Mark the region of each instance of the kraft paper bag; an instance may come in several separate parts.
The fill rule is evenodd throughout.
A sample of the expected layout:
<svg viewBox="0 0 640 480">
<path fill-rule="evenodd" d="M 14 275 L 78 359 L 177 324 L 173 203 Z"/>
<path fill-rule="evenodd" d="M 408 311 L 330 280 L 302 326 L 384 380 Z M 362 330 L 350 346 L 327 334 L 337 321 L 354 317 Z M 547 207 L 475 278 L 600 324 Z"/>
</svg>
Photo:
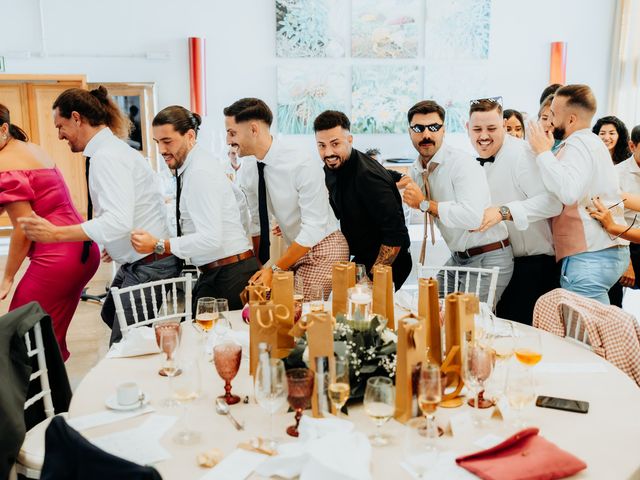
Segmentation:
<svg viewBox="0 0 640 480">
<path fill-rule="evenodd" d="M 293 272 L 287 271 L 275 272 L 272 279 L 271 296 L 271 301 L 277 305 L 284 305 L 289 312 L 293 312 L 289 317 L 286 323 L 284 320 L 281 326 L 280 335 L 285 334 L 289 337 L 288 332 L 294 323 L 294 302 L 293 296 L 294 288 L 294 276 Z M 279 338 L 281 343 L 286 344 L 287 340 L 284 338 Z"/>
<path fill-rule="evenodd" d="M 381 265 L 373 266 L 373 296 L 372 313 L 380 315 L 388 319 L 387 327 L 395 331 L 394 310 L 393 285 L 392 270 L 392 266 Z"/>
<path fill-rule="evenodd" d="M 329 375 L 335 372 L 333 333 L 334 323 L 333 318 L 328 312 L 319 312 L 310 314 L 306 316 L 306 335 L 309 351 L 309 366 L 315 373 L 316 365 L 316 358 L 321 357 L 327 357 L 329 360 Z M 314 388 L 314 392 L 312 398 L 312 408 L 313 416 L 317 418 L 324 417 L 318 405 L 318 388 L 324 388 L 315 381 Z"/>
<path fill-rule="evenodd" d="M 332 279 L 332 312 L 333 316 L 347 313 L 347 289 L 355 286 L 356 274 L 355 263 L 351 262 L 338 262 L 333 266 Z"/>
<path fill-rule="evenodd" d="M 270 302 L 250 302 L 250 375 L 254 376 L 259 359 L 259 344 L 263 342 L 270 346 L 271 352 L 271 356 L 277 358 L 284 358 L 288 356 L 294 345 L 294 339 L 288 335 L 288 324 L 291 314 L 284 305 L 277 305 Z M 285 344 L 281 341 L 283 327 L 286 333 Z"/>
<path fill-rule="evenodd" d="M 244 289 L 240 295 L 241 300 L 244 305 L 248 304 L 252 302 L 259 302 L 268 301 L 270 296 L 270 289 L 264 285 L 258 284 L 250 284 Z"/>
<path fill-rule="evenodd" d="M 442 332 L 440 320 L 440 307 L 438 293 L 438 281 L 433 278 L 426 279 L 422 278 L 418 280 L 419 293 L 418 302 L 418 316 L 425 319 L 426 344 L 428 357 L 430 362 L 438 365 L 442 365 Z"/>
<path fill-rule="evenodd" d="M 398 339 L 397 346 L 396 375 L 396 398 L 395 419 L 403 423 L 415 416 L 414 407 L 414 398 L 417 394 L 417 388 L 414 388 L 414 373 L 421 363 L 426 360 L 426 353 L 424 328 L 424 319 L 411 314 L 399 319 L 397 334 Z"/>
</svg>

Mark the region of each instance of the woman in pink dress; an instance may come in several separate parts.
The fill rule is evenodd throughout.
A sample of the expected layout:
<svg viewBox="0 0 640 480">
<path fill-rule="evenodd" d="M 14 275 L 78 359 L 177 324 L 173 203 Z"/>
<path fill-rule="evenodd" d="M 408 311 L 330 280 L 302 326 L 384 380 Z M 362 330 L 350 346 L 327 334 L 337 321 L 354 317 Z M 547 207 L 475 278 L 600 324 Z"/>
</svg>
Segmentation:
<svg viewBox="0 0 640 480">
<path fill-rule="evenodd" d="M 34 300 L 51 316 L 55 334 L 64 360 L 69 357 L 66 342 L 66 333 L 79 302 L 82 291 L 98 268 L 100 255 L 97 245 L 80 242 L 52 243 L 45 244 L 28 241 L 16 219 L 30 215 L 32 211 L 57 225 L 73 225 L 83 221 L 73 204 L 62 175 L 46 152 L 37 145 L 28 142 L 26 134 L 18 127 L 11 124 L 9 110 L 0 103 L 0 208 L 8 213 L 13 226 L 6 265 L 0 289 L 0 300 L 6 298 L 13 285 L 15 276 L 26 256 L 30 257 L 30 263 L 23 277 L 17 286 L 10 305 L 10 311 Z"/>
</svg>

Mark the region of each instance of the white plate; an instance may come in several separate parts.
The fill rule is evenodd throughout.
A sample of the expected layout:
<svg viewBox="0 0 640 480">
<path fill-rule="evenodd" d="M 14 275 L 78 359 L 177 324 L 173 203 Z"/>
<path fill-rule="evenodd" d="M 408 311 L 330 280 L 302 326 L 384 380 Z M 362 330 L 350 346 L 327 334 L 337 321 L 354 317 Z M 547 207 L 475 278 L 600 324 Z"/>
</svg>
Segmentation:
<svg viewBox="0 0 640 480">
<path fill-rule="evenodd" d="M 142 406 L 139 401 L 130 405 L 120 405 L 117 400 L 117 394 L 113 394 L 106 398 L 105 404 L 109 409 L 121 411 L 128 411 L 135 410 L 149 404 L 150 399 L 148 394 L 140 392 L 144 394 L 144 401 L 143 399 Z"/>
</svg>

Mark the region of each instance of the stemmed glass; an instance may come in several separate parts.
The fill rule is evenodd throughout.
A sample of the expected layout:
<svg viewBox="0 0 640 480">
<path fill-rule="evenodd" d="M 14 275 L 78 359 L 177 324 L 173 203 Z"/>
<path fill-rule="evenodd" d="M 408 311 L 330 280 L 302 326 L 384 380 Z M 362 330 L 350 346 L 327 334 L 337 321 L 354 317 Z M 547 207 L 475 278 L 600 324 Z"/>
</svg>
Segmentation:
<svg viewBox="0 0 640 480">
<path fill-rule="evenodd" d="M 535 399 L 535 388 L 533 376 L 531 369 L 516 364 L 510 367 L 507 377 L 506 394 L 509 404 L 516 412 L 515 425 L 520 428 L 527 426 L 522 417 L 522 412 L 525 408 L 533 403 Z"/>
<path fill-rule="evenodd" d="M 297 368 L 286 371 L 288 386 L 288 400 L 289 404 L 295 411 L 295 425 L 289 426 L 286 430 L 287 434 L 294 437 L 299 437 L 298 427 L 302 416 L 302 411 L 309 406 L 314 384 L 314 372 L 306 368 Z"/>
<path fill-rule="evenodd" d="M 170 354 L 172 355 L 180 341 L 181 333 L 180 323 L 176 320 L 170 320 L 168 321 L 162 321 L 154 323 L 154 329 L 157 345 L 165 355 L 169 355 L 166 350 L 171 350 Z M 176 335 L 178 339 L 175 347 L 170 347 L 168 342 L 164 349 L 161 339 L 163 332 L 168 332 Z M 163 366 L 158 373 L 162 376 L 168 376 Z M 176 376 L 180 374 L 179 368 L 178 370 L 174 372 L 173 376 Z"/>
<path fill-rule="evenodd" d="M 515 344 L 514 331 L 512 322 L 496 318 L 494 321 L 494 329 L 489 338 L 488 342 L 495 355 L 495 363 L 494 370 L 488 383 L 486 392 L 489 392 L 490 397 L 497 401 L 504 393 L 504 388 L 506 383 L 507 367 L 509 360 L 514 356 Z"/>
<path fill-rule="evenodd" d="M 300 319 L 302 315 L 304 298 L 304 282 L 302 277 L 299 275 L 294 277 L 294 292 L 293 296 L 294 302 L 294 323 L 297 323 Z"/>
<path fill-rule="evenodd" d="M 362 284 L 367 285 L 371 282 L 370 281 L 367 274 L 366 268 L 364 264 L 356 264 L 356 284 Z"/>
<path fill-rule="evenodd" d="M 311 285 L 309 294 L 310 310 L 311 313 L 315 313 L 324 311 L 324 291 L 322 285 L 316 284 Z"/>
<path fill-rule="evenodd" d="M 224 337 L 231 329 L 231 324 L 229 320 L 229 310 L 228 299 L 218 298 L 215 300 L 218 319 L 214 326 L 214 330 L 217 335 Z"/>
<path fill-rule="evenodd" d="M 420 418 L 412 418 L 405 424 L 404 451 L 404 458 L 419 479 L 425 478 L 425 474 L 433 467 L 436 462 L 438 452 L 432 446 L 433 440 L 424 434 L 424 421 Z"/>
<path fill-rule="evenodd" d="M 173 396 L 176 401 L 183 406 L 183 412 L 181 421 L 179 422 L 182 428 L 173 438 L 174 442 L 184 445 L 192 445 L 200 442 L 201 436 L 199 432 L 190 429 L 188 418 L 188 405 L 199 397 L 201 385 L 200 382 L 200 371 L 197 359 L 197 353 L 193 352 L 186 352 L 183 346 L 178 362 L 181 366 L 183 374 L 174 381 L 173 386 Z"/>
<path fill-rule="evenodd" d="M 420 409 L 426 420 L 426 436 L 431 439 L 436 438 L 442 434 L 440 428 L 436 426 L 435 417 L 435 411 L 442 398 L 441 370 L 437 365 L 428 363 L 423 363 L 420 371 L 419 384 L 418 386 L 419 390 L 418 401 Z"/>
<path fill-rule="evenodd" d="M 269 413 L 270 417 L 270 427 L 268 443 L 270 450 L 275 451 L 277 445 L 273 433 L 273 414 L 280 410 L 287 400 L 288 390 L 288 383 L 285 369 L 283 361 L 279 359 L 271 358 L 268 367 L 263 369 L 263 363 L 258 363 L 255 379 L 255 395 L 257 402 L 261 408 Z"/>
<path fill-rule="evenodd" d="M 227 404 L 232 405 L 240 402 L 240 397 L 231 393 L 231 382 L 237 374 L 239 369 L 242 357 L 242 347 L 232 342 L 227 342 L 215 346 L 213 350 L 213 357 L 215 368 L 222 379 L 225 380 L 225 394 L 217 398 L 224 398 Z"/>
<path fill-rule="evenodd" d="M 364 398 L 365 413 L 373 420 L 376 425 L 376 433 L 369 437 L 373 446 L 386 446 L 389 442 L 389 437 L 380 433 L 380 427 L 385 423 L 393 416 L 395 409 L 395 391 L 391 379 L 384 377 L 370 377 L 367 381 Z"/>
<path fill-rule="evenodd" d="M 197 301 L 195 316 L 195 322 L 205 334 L 209 332 L 217 322 L 218 318 L 218 313 L 216 299 L 212 297 L 200 297 Z"/>
<path fill-rule="evenodd" d="M 485 382 L 490 376 L 492 372 L 494 363 L 494 355 L 492 350 L 481 344 L 472 342 L 466 342 L 462 355 L 463 359 L 462 372 L 464 383 L 471 389 L 474 394 L 474 398 L 469 400 L 469 405 L 476 408 L 476 411 L 481 408 L 488 408 L 493 405 L 492 401 L 483 398 L 484 386 Z M 477 415 L 478 424 L 482 424 L 480 417 Z"/>
<path fill-rule="evenodd" d="M 171 394 L 173 392 L 172 385 L 173 379 L 181 371 L 176 364 L 175 359 L 175 353 L 178 348 L 180 339 L 177 329 L 160 329 L 160 347 L 166 356 L 162 370 L 165 376 L 169 377 L 169 389 Z M 165 399 L 162 404 L 167 407 L 175 406 L 177 404 L 170 394 L 169 398 Z"/>
<path fill-rule="evenodd" d="M 335 371 L 331 371 L 328 391 L 331 402 L 336 411 L 336 415 L 340 417 L 340 411 L 348 399 L 350 394 L 349 367 L 347 358 L 339 358 L 335 360 Z"/>
<path fill-rule="evenodd" d="M 542 346 L 540 333 L 538 331 L 527 329 L 528 331 L 517 337 L 516 341 L 515 354 L 516 357 L 519 362 L 529 367 L 535 366 L 542 358 Z"/>
</svg>

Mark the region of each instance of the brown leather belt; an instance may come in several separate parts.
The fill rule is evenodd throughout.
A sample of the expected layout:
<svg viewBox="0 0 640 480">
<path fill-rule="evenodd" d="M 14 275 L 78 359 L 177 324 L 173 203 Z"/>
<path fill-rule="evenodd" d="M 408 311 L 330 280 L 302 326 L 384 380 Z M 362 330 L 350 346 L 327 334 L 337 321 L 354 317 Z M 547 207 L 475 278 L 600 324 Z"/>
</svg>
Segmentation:
<svg viewBox="0 0 640 480">
<path fill-rule="evenodd" d="M 143 258 L 137 261 L 139 262 L 147 264 L 166 258 L 172 255 L 171 253 L 158 254 L 152 253 Z"/>
<path fill-rule="evenodd" d="M 489 244 L 481 246 L 471 248 L 465 251 L 459 252 L 455 252 L 458 256 L 464 259 L 468 259 L 474 256 L 504 248 L 510 245 L 509 238 Z"/>
<path fill-rule="evenodd" d="M 227 257 L 220 259 L 198 267 L 200 271 L 204 272 L 227 265 L 235 263 L 250 258 L 254 256 L 253 250 L 247 250 L 245 252 Z"/>
</svg>

